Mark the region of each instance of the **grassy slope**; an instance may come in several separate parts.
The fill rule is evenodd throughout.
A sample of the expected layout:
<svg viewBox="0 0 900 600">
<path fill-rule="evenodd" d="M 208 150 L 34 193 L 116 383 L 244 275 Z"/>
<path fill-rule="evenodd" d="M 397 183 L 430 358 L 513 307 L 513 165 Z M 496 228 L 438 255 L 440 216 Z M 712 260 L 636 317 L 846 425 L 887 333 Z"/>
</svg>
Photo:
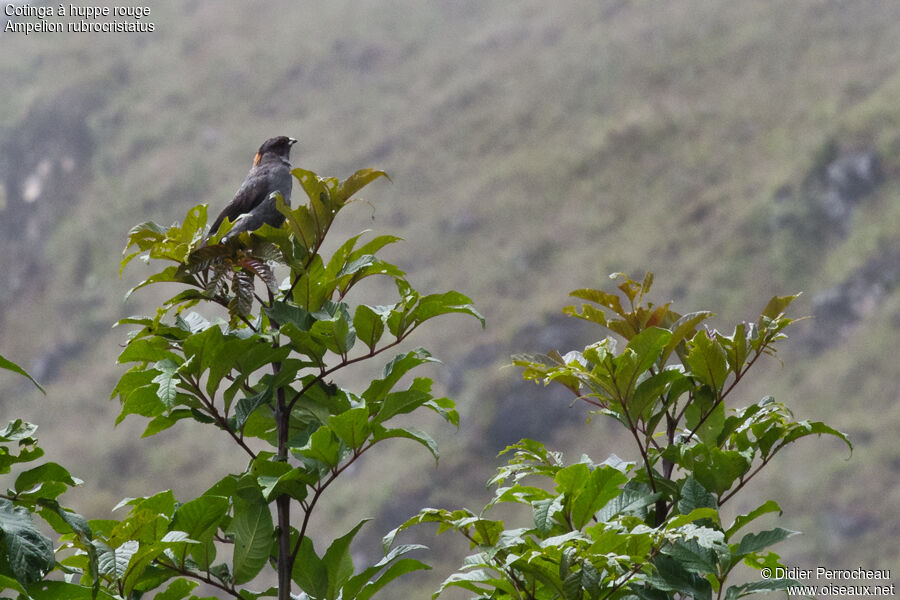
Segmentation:
<svg viewBox="0 0 900 600">
<path fill-rule="evenodd" d="M 402 235 L 408 241 L 391 254 L 423 289 L 459 289 L 471 295 L 490 321 L 488 331 L 450 319 L 431 331 L 438 340 L 419 339 L 452 365 L 475 343 L 505 346 L 516 331 L 565 303 L 569 288 L 604 284 L 607 272 L 656 270 L 659 299 L 675 298 L 682 309 L 713 308 L 723 323 L 754 316 L 770 294 L 807 291 L 801 310 L 810 311 L 809 299 L 862 264 L 882 240 L 895 239 L 899 216 L 894 179 L 861 208 L 850 236 L 818 251 L 799 271 L 784 266 L 797 249 L 769 229 L 774 191 L 786 183 L 798 186 L 826 144 L 878 148 L 892 177 L 900 164 L 897 53 L 900 5 L 827 2 L 682 3 L 579 2 L 454 3 L 430 6 L 401 2 L 332 2 L 311 11 L 283 2 L 240 4 L 158 2 L 152 10 L 158 33 L 144 36 L 2 36 L 0 80 L 8 123 L 22 122 L 30 107 L 82 88 L 103 89 L 103 99 L 84 114 L 98 142 L 89 187 L 45 242 L 56 284 L 20 300 L 2 326 L 3 353 L 33 358 L 60 333 L 92 341 L 49 388 L 49 399 L 14 403 L 19 413 L 31 410 L 54 446 L 86 448 L 86 464 L 75 472 L 89 481 L 97 512 L 121 497 L 172 486 L 187 492 L 203 488 L 211 476 L 193 484 L 197 462 L 171 468 L 172 447 L 190 449 L 185 455 L 208 455 L 211 442 L 187 433 L 168 433 L 163 448 L 133 439 L 142 424 L 125 422 L 102 444 L 83 434 L 113 420 L 104 399 L 119 370 L 112 365 L 122 331 L 105 328 L 119 315 L 141 311 L 137 301 L 121 308 L 120 292 L 140 278 L 139 266 L 117 282 L 114 264 L 127 228 L 141 220 L 173 221 L 196 201 L 219 204 L 230 197 L 261 138 L 279 132 L 301 137 L 294 163 L 327 174 L 345 175 L 362 165 L 386 168 L 395 183 L 377 186 L 343 223 L 338 235 L 368 228 Z M 786 370 L 772 369 L 769 390 L 797 400 L 797 414 L 830 421 L 858 436 L 860 448 L 850 463 L 841 463 L 839 447 L 809 442 L 788 456 L 760 496 L 776 496 L 790 515 L 809 509 L 813 514 L 790 522 L 809 533 L 791 545 L 791 556 L 850 565 L 849 552 L 870 569 L 897 554 L 897 521 L 881 525 L 883 504 L 859 496 L 875 474 L 881 474 L 878 498 L 895 496 L 897 455 L 888 443 L 896 422 L 890 348 L 896 336 L 898 300 L 891 295 L 846 342 L 814 360 L 789 354 Z M 464 449 L 478 417 L 489 415 L 491 383 L 516 374 L 495 369 L 505 358 L 498 352 L 458 395 L 470 422 L 445 445 Z M 465 477 L 463 489 L 479 490 L 489 467 L 459 471 L 449 460 L 435 477 Z M 72 296 L 97 300 L 87 315 L 64 310 Z M 389 451 L 369 463 L 375 475 L 397 457 Z M 464 500 L 435 491 L 422 502 Z M 355 518 L 350 503 L 335 497 L 336 508 Z M 224 470 L 230 450 L 214 445 Z M 118 477 L 139 477 L 147 490 Z M 597 456 L 613 449 L 597 443 Z"/>
</svg>

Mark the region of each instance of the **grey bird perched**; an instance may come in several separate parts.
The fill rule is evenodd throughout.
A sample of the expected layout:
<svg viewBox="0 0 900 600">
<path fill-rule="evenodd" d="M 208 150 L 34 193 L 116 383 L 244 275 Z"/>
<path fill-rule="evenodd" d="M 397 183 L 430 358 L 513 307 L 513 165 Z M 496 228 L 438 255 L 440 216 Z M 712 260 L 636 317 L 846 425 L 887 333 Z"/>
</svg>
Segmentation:
<svg viewBox="0 0 900 600">
<path fill-rule="evenodd" d="M 266 224 L 279 228 L 284 221 L 284 216 L 276 209 L 276 198 L 272 196 L 272 192 L 280 192 L 285 202 L 289 207 L 293 179 L 291 174 L 290 153 L 292 145 L 298 140 L 284 136 L 267 139 L 260 147 L 254 159 L 252 167 L 234 197 L 214 221 L 210 230 L 211 235 L 216 233 L 226 217 L 236 223 L 226 236 L 230 238 L 244 231 L 253 231 Z"/>
</svg>

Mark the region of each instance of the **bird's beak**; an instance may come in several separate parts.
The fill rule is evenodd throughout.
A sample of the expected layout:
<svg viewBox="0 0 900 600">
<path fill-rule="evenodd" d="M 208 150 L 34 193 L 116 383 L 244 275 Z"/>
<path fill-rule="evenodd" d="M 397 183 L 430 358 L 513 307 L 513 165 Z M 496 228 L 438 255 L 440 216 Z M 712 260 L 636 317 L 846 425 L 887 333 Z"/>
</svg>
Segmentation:
<svg viewBox="0 0 900 600">
<path fill-rule="evenodd" d="M 289 138 L 289 145 L 291 146 L 295 144 L 298 140 L 293 138 Z"/>
</svg>

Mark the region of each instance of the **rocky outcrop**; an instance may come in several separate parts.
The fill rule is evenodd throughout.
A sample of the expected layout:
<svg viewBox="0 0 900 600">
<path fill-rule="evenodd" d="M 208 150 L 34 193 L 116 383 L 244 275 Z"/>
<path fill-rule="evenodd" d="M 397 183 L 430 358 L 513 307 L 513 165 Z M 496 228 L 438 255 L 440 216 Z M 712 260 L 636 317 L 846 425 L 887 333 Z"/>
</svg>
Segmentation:
<svg viewBox="0 0 900 600">
<path fill-rule="evenodd" d="M 840 283 L 816 294 L 813 298 L 813 315 L 815 319 L 815 327 L 811 328 L 807 341 L 810 348 L 816 352 L 824 350 L 829 346 L 846 338 L 860 321 L 873 312 L 881 303 L 900 283 L 900 247 L 883 248 L 868 259 L 865 264 Z"/>
</svg>

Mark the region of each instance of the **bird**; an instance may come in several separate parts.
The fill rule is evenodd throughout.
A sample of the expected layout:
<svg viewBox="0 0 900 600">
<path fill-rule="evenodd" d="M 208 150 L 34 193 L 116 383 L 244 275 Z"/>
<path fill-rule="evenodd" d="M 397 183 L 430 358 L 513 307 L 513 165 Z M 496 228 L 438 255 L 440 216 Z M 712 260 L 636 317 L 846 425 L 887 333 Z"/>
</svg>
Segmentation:
<svg viewBox="0 0 900 600">
<path fill-rule="evenodd" d="M 275 192 L 279 192 L 283 198 L 286 205 L 290 206 L 292 183 L 290 156 L 291 148 L 298 140 L 285 136 L 277 136 L 266 140 L 260 147 L 254 158 L 252 167 L 231 201 L 225 207 L 211 225 L 210 236 L 216 233 L 226 217 L 235 224 L 225 237 L 232 238 L 242 232 L 255 230 L 266 224 L 279 228 L 286 218 L 277 210 Z"/>
</svg>

